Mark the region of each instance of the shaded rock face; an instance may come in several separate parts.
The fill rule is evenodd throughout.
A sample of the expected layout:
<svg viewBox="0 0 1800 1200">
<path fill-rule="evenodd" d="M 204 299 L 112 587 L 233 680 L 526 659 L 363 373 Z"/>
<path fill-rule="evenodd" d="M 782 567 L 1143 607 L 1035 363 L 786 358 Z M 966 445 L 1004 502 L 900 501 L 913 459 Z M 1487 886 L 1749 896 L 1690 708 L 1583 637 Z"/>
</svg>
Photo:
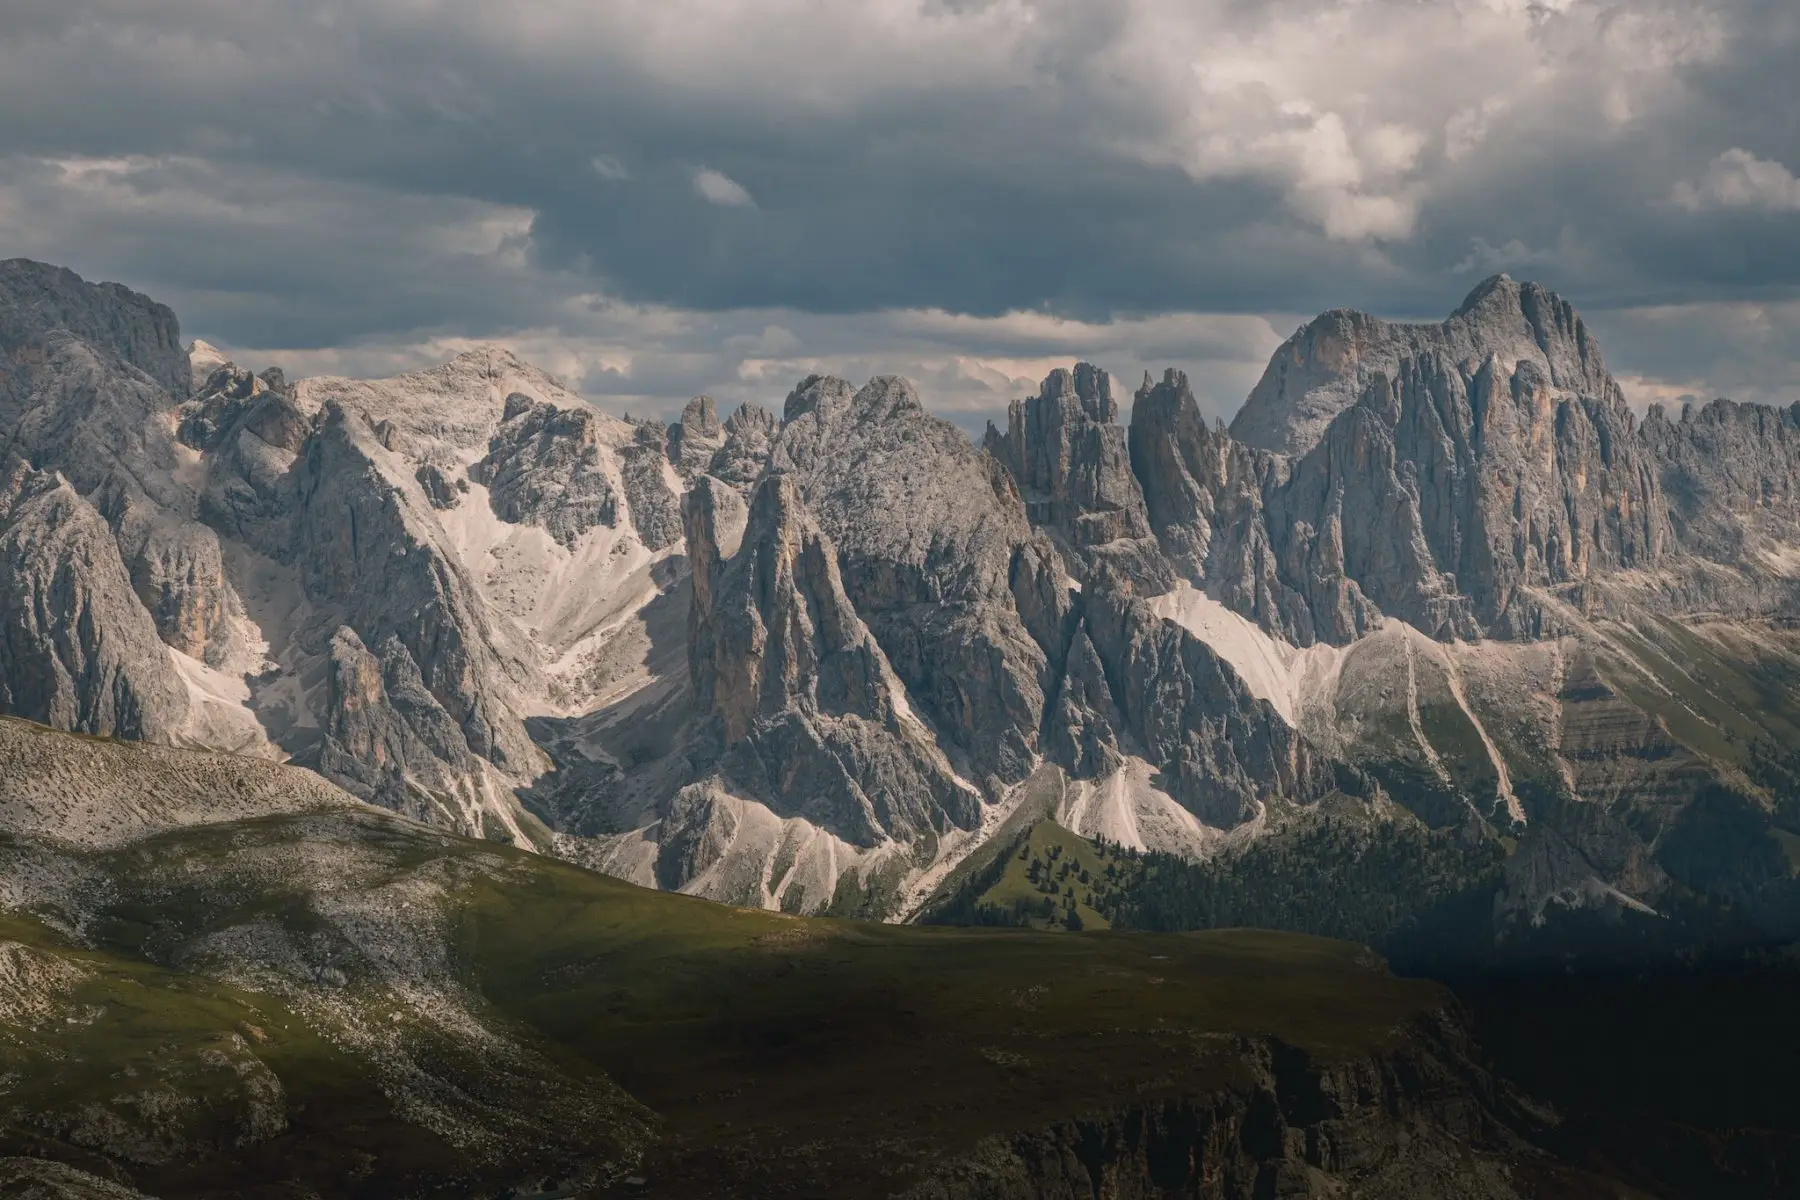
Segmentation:
<svg viewBox="0 0 1800 1200">
<path fill-rule="evenodd" d="M 471 477 L 487 486 L 494 514 L 506 522 L 539 525 L 566 547 L 595 525 L 615 526 L 618 515 L 618 496 L 600 461 L 595 420 L 591 414 L 557 407 L 519 394 L 507 397 L 502 423 L 491 439 L 488 454 L 471 469 Z"/>
<path fill-rule="evenodd" d="M 30 377 L 32 364 L 29 347 L 49 331 L 62 331 L 143 374 L 178 401 L 187 397 L 191 384 L 188 355 L 181 342 L 175 314 L 168 308 L 115 283 L 89 284 L 69 270 L 25 259 L 0 261 L 0 356 L 11 360 L 0 364 L 0 396 L 12 392 Z"/>
<path fill-rule="evenodd" d="M 836 548 L 846 591 L 911 694 L 940 734 L 967 757 L 977 779 L 998 785 L 1023 779 L 1032 769 L 1050 676 L 1047 653 L 1023 622 L 1011 587 L 1015 560 L 1036 538 L 1014 491 L 997 487 L 992 465 L 955 426 L 926 412 L 909 382 L 880 376 L 860 390 L 841 380 L 813 376 L 790 395 L 767 469 L 792 478 L 809 510 Z"/>
<path fill-rule="evenodd" d="M 1330 377 L 1333 396 L 1359 388 L 1347 404 L 1332 398 L 1332 419 L 1308 433 L 1304 453 L 1287 458 L 1206 428 L 1184 377 L 1174 371 L 1140 391 L 1133 414 L 1132 455 L 1155 531 L 1173 562 L 1233 608 L 1295 643 L 1345 642 L 1367 631 L 1381 614 L 1400 618 L 1437 637 L 1530 637 L 1552 632 L 1534 591 L 1575 586 L 1609 573 L 1656 563 L 1672 540 L 1654 459 L 1577 316 L 1549 293 L 1501 280 L 1482 286 L 1444 327 L 1400 327 L 1379 355 L 1330 341 L 1291 343 L 1283 351 L 1306 379 Z M 1259 421 L 1278 409 L 1267 397 Z"/>
<path fill-rule="evenodd" d="M 1598 346 L 1571 305 L 1541 286 L 1498 275 L 1479 284 L 1451 316 L 1438 325 L 1397 325 L 1351 310 L 1331 310 L 1297 332 L 1279 350 L 1231 426 L 1232 439 L 1256 448 L 1296 457 L 1312 449 L 1333 421 L 1358 401 L 1377 376 L 1393 377 L 1404 359 L 1431 358 L 1471 376 L 1496 355 L 1508 376 L 1526 362 L 1536 368 L 1549 387 L 1562 396 L 1591 396 L 1609 404 L 1622 398 L 1606 369 Z"/>
<path fill-rule="evenodd" d="M 721 482 L 703 477 L 688 496 L 684 512 L 693 576 L 689 663 L 696 704 L 718 720 L 728 776 L 783 815 L 801 816 L 861 847 L 886 839 L 911 840 L 926 831 L 979 823 L 980 797 L 960 782 L 910 709 L 904 689 L 846 592 L 834 548 L 808 515 L 795 482 L 775 475 L 757 488 L 736 553 L 724 554 L 739 501 Z"/>
<path fill-rule="evenodd" d="M 174 520 L 162 513 L 127 512 L 119 523 L 119 541 L 134 550 L 129 561 L 133 586 L 141 603 L 150 613 L 164 642 L 190 657 L 216 665 L 226 652 L 232 619 L 242 608 L 226 577 L 221 546 L 216 532 L 196 522 Z"/>
<path fill-rule="evenodd" d="M 328 653 L 326 725 L 318 770 L 353 794 L 418 819 L 446 823 L 443 803 L 433 801 L 429 793 L 452 794 L 480 771 L 459 726 L 426 687 L 414 658 L 391 634 L 376 657 L 347 625 L 333 634 Z"/>
<path fill-rule="evenodd" d="M 1204 422 L 1184 374 L 1170 370 L 1159 385 L 1146 379 L 1136 398 L 1130 435 L 1132 461 L 1142 482 L 1153 527 L 1176 570 L 1202 581 L 1227 605 L 1298 645 L 1318 640 L 1347 641 L 1373 628 L 1381 613 L 1343 569 L 1340 524 L 1324 513 L 1297 529 L 1279 526 L 1268 510 L 1292 477 L 1288 460 L 1244 446 Z"/>
<path fill-rule="evenodd" d="M 1083 640 L 1090 642 L 1104 673 L 1122 725 L 1149 761 L 1161 769 L 1164 789 L 1208 825 L 1228 829 L 1258 816 L 1268 798 L 1310 801 L 1331 788 L 1330 766 L 1267 702 L 1254 697 L 1235 669 L 1211 647 L 1177 624 L 1158 617 L 1143 600 L 1116 586 L 1085 590 Z M 1070 662 L 1074 676 L 1079 659 Z"/>
<path fill-rule="evenodd" d="M 223 423 L 217 426 L 206 449 L 206 476 L 198 507 L 201 520 L 227 537 L 238 539 L 265 555 L 285 561 L 291 557 L 291 520 L 295 504 L 295 465 L 314 429 L 313 417 L 301 410 L 287 392 L 265 389 L 220 412 Z M 434 504 L 451 497 L 449 479 L 419 480 Z"/>
<path fill-rule="evenodd" d="M 1079 629 L 1066 655 L 1064 670 L 1046 721 L 1046 752 L 1078 779 L 1102 778 L 1117 768 L 1123 760 L 1118 740 L 1125 721 L 1113 699 L 1104 664 L 1085 628 Z"/>
<path fill-rule="evenodd" d="M 0 640 L 0 709 L 60 729 L 120 737 L 166 740 L 178 729 L 189 707 L 186 689 L 158 638 L 155 622 L 139 602 L 110 530 L 98 512 L 63 481 L 12 458 L 0 472 L 0 611 L 5 613 Z"/>
<path fill-rule="evenodd" d="M 55 470 L 96 507 L 112 529 L 140 599 L 149 610 L 164 642 L 198 659 L 217 660 L 226 625 L 238 602 L 225 578 L 216 536 L 198 521 L 199 498 L 188 471 L 190 455 L 176 439 L 182 416 L 169 412 L 189 390 L 188 361 L 170 310 L 114 285 L 89 285 L 67 272 L 34 264 L 0 264 L 0 348 L 16 365 L 0 387 L 12 445 L 39 470 Z M 220 378 L 221 390 L 236 388 L 236 378 Z"/>
<path fill-rule="evenodd" d="M 679 422 L 669 429 L 667 447 L 667 458 L 685 478 L 708 471 L 715 454 L 724 446 L 725 432 L 719 420 L 714 400 L 709 396 L 702 395 L 694 398 L 685 406 Z"/>
<path fill-rule="evenodd" d="M 1081 568 L 1097 560 L 1122 564 L 1143 582 L 1169 583 L 1157 555 L 1142 491 L 1130 465 L 1124 428 L 1120 427 L 1107 373 L 1083 362 L 1071 370 L 1058 369 L 1045 380 L 1038 396 L 1012 402 L 1005 434 L 990 425 L 983 445 L 1013 476 L 1032 524 L 1051 530 Z"/>
<path fill-rule="evenodd" d="M 176 435 L 179 441 L 195 450 L 208 451 L 216 446 L 225 427 L 244 411 L 250 401 L 268 389 L 253 373 L 228 362 L 216 368 L 194 387 L 194 396 L 178 407 Z"/>
<path fill-rule="evenodd" d="M 624 489 L 633 524 L 641 542 L 650 550 L 661 550 L 680 540 L 682 533 L 680 502 L 664 477 L 665 441 L 668 434 L 658 422 L 638 425 L 633 441 L 618 450 Z"/>
<path fill-rule="evenodd" d="M 460 502 L 462 493 L 468 491 L 466 482 L 452 479 L 444 470 L 435 464 L 425 463 L 415 470 L 414 477 L 432 507 L 441 510 L 454 509 Z"/>
<path fill-rule="evenodd" d="M 1652 407 L 1641 431 L 1657 466 L 1675 537 L 1682 549 L 1716 562 L 1767 567 L 1766 557 L 1792 541 L 1800 519 L 1800 405 L 1782 409 L 1717 400 L 1703 406 L 1688 406 L 1677 420 L 1670 420 L 1661 405 Z"/>
<path fill-rule="evenodd" d="M 385 452 L 363 418 L 334 405 L 328 407 L 298 469 L 293 548 L 308 592 L 317 601 L 335 606 L 366 644 L 384 645 L 391 636 L 409 652 L 427 689 L 464 731 L 468 749 L 502 767 L 527 770 L 542 759 L 514 711 L 509 685 L 525 681 L 531 670 L 522 659 L 507 653 L 479 592 L 455 559 L 434 545 L 429 528 L 419 522 L 405 493 L 376 466 L 375 457 Z"/>
<path fill-rule="evenodd" d="M 746 402 L 725 421 L 723 441 L 707 468 L 707 473 L 727 483 L 747 496 L 760 477 L 770 455 L 778 424 L 774 414 L 757 405 Z"/>
</svg>

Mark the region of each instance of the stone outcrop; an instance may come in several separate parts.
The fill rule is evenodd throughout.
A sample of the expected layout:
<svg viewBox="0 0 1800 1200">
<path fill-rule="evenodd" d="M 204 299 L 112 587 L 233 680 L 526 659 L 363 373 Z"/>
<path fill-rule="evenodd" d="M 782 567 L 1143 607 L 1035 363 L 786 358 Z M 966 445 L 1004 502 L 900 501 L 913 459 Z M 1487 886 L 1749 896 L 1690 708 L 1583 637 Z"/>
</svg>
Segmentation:
<svg viewBox="0 0 1800 1200">
<path fill-rule="evenodd" d="M 110 530 L 97 511 L 63 481 L 13 458 L 0 468 L 0 609 L 5 615 L 0 635 L 0 711 L 68 731 L 166 741 L 177 732 L 188 709 L 188 694 L 158 637 L 155 622 L 139 601 Z"/>
<path fill-rule="evenodd" d="M 778 423 L 772 413 L 758 405 L 746 403 L 732 413 L 724 425 L 724 440 L 712 457 L 707 473 L 729 484 L 747 496 L 760 477 L 769 458 Z"/>
<path fill-rule="evenodd" d="M 1377 376 L 1393 377 L 1403 360 L 1429 358 L 1471 376 L 1495 356 L 1508 376 L 1528 362 L 1560 397 L 1589 396 L 1608 403 L 1621 399 L 1618 387 L 1606 372 L 1600 349 L 1571 305 L 1540 285 L 1498 275 L 1480 283 L 1450 317 L 1436 325 L 1393 324 L 1353 310 L 1331 310 L 1295 333 L 1279 350 L 1231 426 L 1232 439 L 1256 448 L 1296 457 L 1312 449 L 1338 415 L 1357 403 Z"/>
<path fill-rule="evenodd" d="M 1026 629 L 1011 588 L 1015 557 L 1035 539 L 1017 496 L 997 489 L 989 460 L 955 426 L 926 412 L 910 382 L 879 376 L 860 390 L 841 380 L 813 376 L 789 395 L 768 471 L 793 477 L 809 510 L 836 548 L 846 591 L 924 714 L 973 767 L 975 778 L 991 788 L 1022 779 L 1033 769 L 1049 678 L 1047 652 Z"/>
<path fill-rule="evenodd" d="M 22 259 L 0 261 L 0 398 L 26 392 L 38 361 L 32 349 L 49 333 L 60 332 L 85 343 L 101 355 L 134 369 L 177 400 L 186 399 L 191 383 L 188 355 L 180 340 L 179 325 L 171 309 L 116 283 L 89 284 L 67 269 Z"/>
<path fill-rule="evenodd" d="M 1125 430 L 1119 425 L 1108 373 L 1082 362 L 1073 369 L 1052 371 L 1037 396 L 1011 403 L 1006 433 L 989 426 L 983 446 L 1012 473 L 1031 522 L 1052 532 L 1082 568 L 1095 561 L 1109 561 L 1137 575 L 1141 582 L 1165 586 L 1169 581 L 1153 542 L 1144 496 L 1129 459 Z"/>
<path fill-rule="evenodd" d="M 415 661 L 398 639 L 390 635 L 375 656 L 348 626 L 337 629 L 328 648 L 326 727 L 316 769 L 352 794 L 418 819 L 464 827 L 460 831 L 480 836 L 482 828 L 466 826 L 456 804 L 446 802 L 481 774 L 460 727 L 426 687 Z"/>
<path fill-rule="evenodd" d="M 718 417 L 714 400 L 709 396 L 702 395 L 694 398 L 685 406 L 679 421 L 668 430 L 667 458 L 685 478 L 709 471 L 714 455 L 724 446 L 725 432 Z"/>
<path fill-rule="evenodd" d="M 313 431 L 313 416 L 299 409 L 290 393 L 265 388 L 218 412 L 222 422 L 213 428 L 205 455 L 206 475 L 198 506 L 201 519 L 224 536 L 237 539 L 270 557 L 285 561 L 291 558 L 292 521 L 296 496 L 295 465 Z M 450 498 L 453 485 L 449 479 L 434 477 L 418 480 L 435 505 Z"/>
<path fill-rule="evenodd" d="M 835 548 L 807 514 L 796 482 L 777 474 L 757 488 L 737 550 L 726 557 L 737 499 L 722 483 L 704 476 L 689 494 L 684 513 L 694 580 L 688 660 L 696 704 L 717 720 L 728 777 L 783 815 L 800 816 L 860 847 L 887 839 L 910 841 L 926 831 L 977 823 L 981 799 L 958 780 L 926 728 L 912 713 L 903 686 L 845 590 Z"/>
<path fill-rule="evenodd" d="M 507 398 L 501 425 L 490 441 L 488 454 L 469 471 L 474 480 L 487 485 L 494 514 L 504 521 L 538 525 L 567 547 L 589 528 L 617 525 L 619 498 L 612 479 L 601 464 L 596 421 L 591 413 L 561 408 L 516 393 Z"/>
<path fill-rule="evenodd" d="M 327 408 L 297 470 L 294 550 L 306 589 L 316 602 L 337 608 L 365 645 L 384 646 L 392 636 L 411 654 L 427 690 L 462 728 L 468 749 L 504 768 L 529 770 L 542 760 L 514 708 L 515 689 L 528 681 L 532 670 L 519 654 L 509 653 L 494 619 L 463 567 L 435 539 L 432 526 L 406 492 L 376 460 L 386 453 L 363 417 L 335 405 Z"/>
<path fill-rule="evenodd" d="M 658 422 L 637 425 L 632 441 L 619 448 L 618 454 L 624 489 L 634 528 L 641 542 L 650 550 L 661 550 L 680 540 L 682 533 L 681 503 L 665 478 L 665 439 L 669 435 Z"/>
</svg>

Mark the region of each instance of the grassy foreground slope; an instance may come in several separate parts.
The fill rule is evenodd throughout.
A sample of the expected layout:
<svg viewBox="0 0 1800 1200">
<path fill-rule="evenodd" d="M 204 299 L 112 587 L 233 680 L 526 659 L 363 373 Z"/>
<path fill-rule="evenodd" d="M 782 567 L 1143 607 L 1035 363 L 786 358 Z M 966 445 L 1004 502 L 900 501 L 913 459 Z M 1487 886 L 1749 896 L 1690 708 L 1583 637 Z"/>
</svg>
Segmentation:
<svg viewBox="0 0 1800 1200">
<path fill-rule="evenodd" d="M 546 863 L 525 886 L 481 886 L 464 909 L 465 939 L 483 994 L 501 1009 L 600 1066 L 666 1120 L 665 1139 L 645 1171 L 657 1179 L 738 1179 L 753 1193 L 797 1177 L 834 1181 L 833 1195 L 888 1195 L 932 1160 L 973 1149 L 982 1139 L 1158 1097 L 1192 1096 L 1229 1082 L 1232 1062 L 1217 1050 L 1235 1036 L 1271 1036 L 1327 1060 L 1377 1052 L 1444 1000 L 1434 986 L 1395 978 L 1357 946 L 1246 930 L 1177 937 L 1087 936 L 889 926 L 779 916 L 642 891 L 566 867 Z"/>
<path fill-rule="evenodd" d="M 1356 947 L 1324 940 L 1244 931 L 1178 937 L 1080 936 L 904 927 L 788 917 L 645 890 L 551 860 L 441 834 L 374 812 L 279 816 L 169 832 L 77 863 L 114 886 L 112 899 L 77 913 L 56 908 L 0 919 L 0 945 L 35 964 L 35 1003 L 0 1012 L 0 1151 L 118 1167 L 149 1194 L 174 1196 L 302 1183 L 326 1194 L 379 1195 L 402 1185 L 450 1195 L 516 1181 L 604 1183 L 632 1170 L 692 1182 L 818 1177 L 899 1186 L 926 1161 L 972 1147 L 983 1138 L 1153 1096 L 1201 1093 L 1229 1077 L 1220 1038 L 1269 1035 L 1327 1059 L 1376 1051 L 1443 1002 L 1435 986 L 1396 979 Z M 318 846 L 331 845 L 337 879 L 306 869 Z M 346 887 L 395 902 L 340 910 Z M 412 947 L 424 930 L 443 953 Z M 85 935 L 57 933 L 76 917 Z"/>
<path fill-rule="evenodd" d="M 1312 1121 L 1310 1138 L 1392 1185 L 1359 1194 L 1409 1196 L 1419 1146 L 1434 1146 L 1429 1168 L 1481 1179 L 1498 1153 L 1485 1085 L 1456 1065 L 1422 1089 L 1415 1077 L 1449 1060 L 1415 1052 L 1446 1001 L 1436 984 L 1397 979 L 1363 949 L 1322 939 L 1238 930 L 1178 936 L 896 927 L 739 909 L 648 890 L 494 843 L 470 841 L 357 804 L 276 802 L 259 818 L 224 800 L 258 793 L 238 772 L 201 783 L 163 829 L 146 813 L 129 835 L 60 837 L 47 790 L 8 773 L 7 737 L 28 735 L 38 756 L 56 739 L 0 728 L 0 1177 L 51 1160 L 85 1172 L 93 1195 L 316 1197 L 607 1195 L 644 1176 L 654 1196 L 933 1196 L 1039 1194 L 942 1185 L 934 1171 L 1012 1145 L 1037 1156 L 1031 1171 L 1200 1172 L 1203 1141 L 1220 1195 L 1250 1195 L 1298 1170 L 1283 1120 Z M 136 772 L 183 761 L 92 740 L 69 739 L 59 778 L 88 814 L 106 810 L 105 788 L 133 791 Z M 1180 1152 L 1148 1167 L 1128 1156 L 1145 1127 Z M 1430 1194 L 1507 1197 L 1535 1192 L 1458 1183 Z M 1423 1104 L 1399 1141 L 1390 1115 Z M 1456 1119 L 1428 1137 L 1438 1102 Z M 1087 1142 L 1043 1141 L 1053 1126 Z"/>
</svg>

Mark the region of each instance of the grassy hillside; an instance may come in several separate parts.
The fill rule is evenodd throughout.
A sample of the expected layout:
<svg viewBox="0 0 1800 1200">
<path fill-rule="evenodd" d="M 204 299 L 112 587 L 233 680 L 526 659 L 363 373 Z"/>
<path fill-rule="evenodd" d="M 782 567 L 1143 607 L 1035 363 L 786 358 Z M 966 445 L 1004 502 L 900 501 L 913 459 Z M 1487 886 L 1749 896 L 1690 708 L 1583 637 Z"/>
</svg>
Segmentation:
<svg viewBox="0 0 1800 1200">
<path fill-rule="evenodd" d="M 1392 977 L 1362 950 L 1342 943 L 1250 931 L 1173 937 L 900 927 L 791 918 L 640 891 L 577 870 L 545 864 L 526 887 L 481 886 L 468 898 L 463 939 L 484 995 L 502 1010 L 603 1068 L 666 1121 L 665 1135 L 644 1171 L 664 1181 L 733 1177 L 752 1195 L 805 1177 L 839 1195 L 885 1195 L 920 1168 L 992 1134 L 1032 1129 L 1075 1113 L 1213 1086 L 1230 1068 L 1211 1053 L 1221 1034 L 1272 1034 L 1326 1058 L 1362 1052 L 1393 1037 L 1400 1023 L 1442 1001 L 1435 987 Z"/>
<path fill-rule="evenodd" d="M 1109 874 L 1105 848 L 1064 828 L 1052 820 L 1043 820 L 1031 828 L 1023 840 L 995 860 L 983 877 L 975 903 L 1004 916 L 1006 924 L 1041 929 L 1105 930 L 1112 926 L 1104 912 L 1112 907 L 1113 874 Z"/>
<path fill-rule="evenodd" d="M 171 830 L 113 850 L 76 853 L 0 837 L 0 874 L 51 883 L 0 923 L 0 1155 L 46 1155 L 164 1196 L 290 1196 L 301 1184 L 322 1196 L 497 1195 L 510 1183 L 555 1193 L 646 1173 L 664 1195 L 711 1195 L 727 1181 L 746 1194 L 882 1195 L 980 1140 L 1155 1097 L 1203 1095 L 1241 1070 L 1239 1035 L 1269 1035 L 1326 1060 L 1387 1046 L 1445 998 L 1435 985 L 1397 979 L 1357 946 L 1254 931 L 1178 936 L 897 927 L 742 910 L 640 888 L 527 853 L 458 838 L 367 810 L 283 815 Z M 1049 828 L 1032 845 L 1098 862 Z"/>
</svg>

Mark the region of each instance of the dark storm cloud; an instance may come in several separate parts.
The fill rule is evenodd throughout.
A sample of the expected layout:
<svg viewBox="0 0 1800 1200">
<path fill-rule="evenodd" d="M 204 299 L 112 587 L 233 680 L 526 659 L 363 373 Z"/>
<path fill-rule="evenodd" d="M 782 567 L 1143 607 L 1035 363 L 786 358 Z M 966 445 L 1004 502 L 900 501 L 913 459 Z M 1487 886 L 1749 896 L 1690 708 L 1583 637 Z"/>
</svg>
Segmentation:
<svg viewBox="0 0 1800 1200">
<path fill-rule="evenodd" d="M 1054 359 L 1089 353 L 1124 373 L 1177 361 L 1208 381 L 1225 412 L 1296 315 L 1347 304 L 1397 316 L 1441 317 L 1480 276 L 1503 268 L 1556 286 L 1624 341 L 1610 355 L 1621 374 L 1670 381 L 1724 373 L 1740 391 L 1777 392 L 1779 371 L 1735 369 L 1729 323 L 1708 310 L 1670 339 L 1636 335 L 1697 304 L 1745 305 L 1779 327 L 1800 287 L 1800 207 L 1783 188 L 1800 166 L 1800 117 L 1790 76 L 1800 23 L 1788 2 L 1291 0 L 1257 5 L 1159 0 L 615 0 L 611 3 L 384 0 L 325 5 L 253 0 L 11 0 L 0 40 L 0 253 L 30 253 L 143 287 L 180 307 L 188 326 L 229 343 L 361 367 L 435 352 L 462 339 L 504 337 L 566 352 L 567 370 L 621 403 L 662 404 L 696 389 L 778 401 L 787 369 L 904 369 L 938 381 L 945 407 L 983 411 Z M 1220 314 L 1169 324 L 1161 314 Z M 1755 343 L 1766 364 L 1779 337 Z M 1020 312 L 1067 321 L 1010 322 Z"/>
</svg>

